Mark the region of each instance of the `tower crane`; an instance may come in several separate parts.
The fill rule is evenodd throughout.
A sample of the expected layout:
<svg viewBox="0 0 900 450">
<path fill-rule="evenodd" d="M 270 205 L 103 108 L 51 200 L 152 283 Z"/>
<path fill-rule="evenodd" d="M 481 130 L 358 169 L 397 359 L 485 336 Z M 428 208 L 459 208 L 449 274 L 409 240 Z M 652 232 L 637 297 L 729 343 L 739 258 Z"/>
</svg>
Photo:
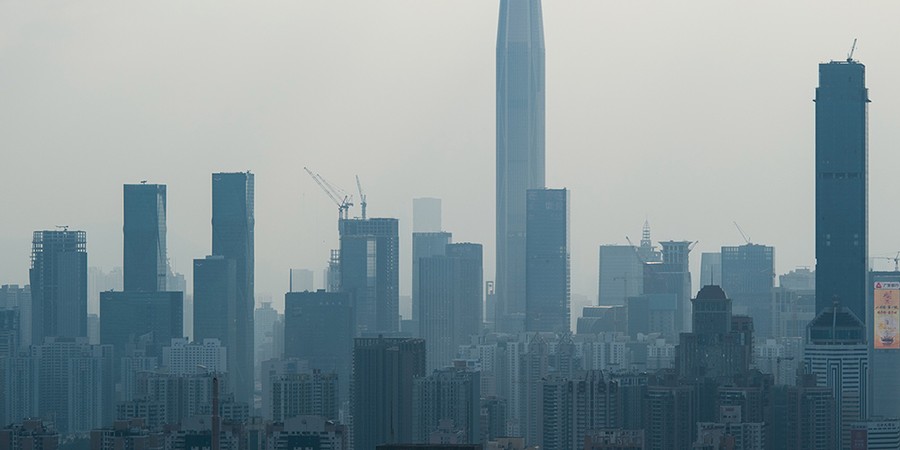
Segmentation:
<svg viewBox="0 0 900 450">
<path fill-rule="evenodd" d="M 367 205 L 366 196 L 363 192 L 361 185 L 360 180 L 358 175 L 356 175 L 356 182 L 358 190 L 360 201 L 362 219 L 366 221 L 367 215 Z"/>
<path fill-rule="evenodd" d="M 750 239 L 744 232 L 737 222 L 733 221 L 734 224 L 737 229 L 742 237 L 748 245 L 752 243 Z"/>
<path fill-rule="evenodd" d="M 349 207 L 353 205 L 352 200 L 352 196 L 347 194 L 336 188 L 326 181 L 321 175 L 314 173 L 306 167 L 304 169 L 326 194 L 339 208 L 339 220 L 347 219 Z"/>
</svg>

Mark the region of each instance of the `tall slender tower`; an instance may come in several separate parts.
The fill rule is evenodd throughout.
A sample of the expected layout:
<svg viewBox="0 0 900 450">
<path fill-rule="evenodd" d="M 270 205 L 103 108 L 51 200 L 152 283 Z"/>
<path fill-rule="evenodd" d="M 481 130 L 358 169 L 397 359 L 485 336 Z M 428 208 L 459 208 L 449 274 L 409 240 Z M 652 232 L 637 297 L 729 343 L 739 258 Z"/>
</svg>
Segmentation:
<svg viewBox="0 0 900 450">
<path fill-rule="evenodd" d="M 255 179 L 253 174 L 249 172 L 239 173 L 213 173 L 212 180 L 212 254 L 234 260 L 235 272 L 235 294 L 236 300 L 234 320 L 234 348 L 228 348 L 228 353 L 233 355 L 237 364 L 228 366 L 229 378 L 233 380 L 236 389 L 235 396 L 238 401 L 251 401 L 254 385 L 253 358 L 254 272 L 254 193 Z"/>
<path fill-rule="evenodd" d="M 166 290 L 167 263 L 166 246 L 166 186 L 151 184 L 125 184 L 124 189 L 124 275 L 124 291 L 135 291 L 154 292 Z"/>
<path fill-rule="evenodd" d="M 817 312 L 832 307 L 835 297 L 858 318 L 865 318 L 866 275 L 868 255 L 867 194 L 867 117 L 868 93 L 865 83 L 865 65 L 849 58 L 845 61 L 833 61 L 819 65 L 819 86 L 816 90 L 816 301 Z"/>
<path fill-rule="evenodd" d="M 497 259 L 496 290 L 498 297 L 496 322 L 501 331 L 517 331 L 523 327 L 525 307 L 525 256 L 526 190 L 531 189 L 543 189 L 545 182 L 545 57 L 541 5 L 541 0 L 501 0 L 498 30 L 496 76 L 496 151 L 497 164 L 496 233 Z"/>
<path fill-rule="evenodd" d="M 32 344 L 38 345 L 43 343 L 45 337 L 75 338 L 87 336 L 87 268 L 86 235 L 85 231 L 72 231 L 64 229 L 52 231 L 34 231 L 33 237 L 30 276 L 32 303 Z"/>
</svg>

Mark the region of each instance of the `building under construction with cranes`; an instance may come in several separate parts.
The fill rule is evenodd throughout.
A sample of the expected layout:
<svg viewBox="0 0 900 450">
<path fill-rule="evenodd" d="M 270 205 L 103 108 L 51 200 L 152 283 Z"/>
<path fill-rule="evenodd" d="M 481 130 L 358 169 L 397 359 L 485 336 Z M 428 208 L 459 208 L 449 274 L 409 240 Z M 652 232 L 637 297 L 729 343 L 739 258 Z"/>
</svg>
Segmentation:
<svg viewBox="0 0 900 450">
<path fill-rule="evenodd" d="M 308 168 L 304 168 L 339 209 L 338 228 L 341 248 L 337 251 L 332 251 L 327 278 L 329 291 L 347 292 L 352 297 L 355 311 L 358 336 L 399 332 L 399 221 L 394 218 L 368 218 L 367 213 L 367 202 L 358 175 L 356 181 L 359 195 L 362 217 L 349 218 L 349 208 L 354 205 L 352 196 Z"/>
</svg>

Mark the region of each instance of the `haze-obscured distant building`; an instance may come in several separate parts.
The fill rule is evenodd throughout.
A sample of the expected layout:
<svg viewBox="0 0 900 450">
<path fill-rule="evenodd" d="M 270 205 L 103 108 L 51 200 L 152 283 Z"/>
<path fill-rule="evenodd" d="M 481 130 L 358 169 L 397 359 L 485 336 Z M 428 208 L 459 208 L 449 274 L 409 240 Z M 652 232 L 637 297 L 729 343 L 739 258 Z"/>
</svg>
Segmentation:
<svg viewBox="0 0 900 450">
<path fill-rule="evenodd" d="M 413 198 L 413 233 L 419 233 L 440 232 L 442 229 L 442 212 L 441 199 L 424 197 L 425 198 Z"/>
<path fill-rule="evenodd" d="M 722 277 L 722 287 L 733 303 L 734 313 L 740 315 L 750 315 L 753 319 L 756 335 L 762 338 L 775 336 L 774 329 L 774 247 L 748 243 L 740 246 L 722 246 L 721 251 Z"/>
<path fill-rule="evenodd" d="M 470 336 L 480 333 L 482 322 L 481 310 L 483 305 L 481 288 L 483 279 L 482 248 L 480 244 L 467 243 L 447 244 L 445 255 L 427 257 L 419 260 L 420 283 L 419 288 L 421 336 L 426 344 L 427 368 L 428 372 L 448 366 L 457 354 L 458 346 L 470 343 Z"/>
<path fill-rule="evenodd" d="M 703 252 L 701 255 L 701 266 L 700 279 L 699 281 L 701 285 L 722 285 L 722 253 L 718 252 Z"/>
<path fill-rule="evenodd" d="M 640 259 L 636 248 L 631 245 L 600 245 L 599 250 L 599 288 L 598 305 L 625 305 L 627 297 L 635 297 L 641 295 L 643 288 L 643 264 Z"/>
<path fill-rule="evenodd" d="M 290 292 L 315 291 L 314 274 L 312 270 L 304 269 L 290 269 Z"/>
<path fill-rule="evenodd" d="M 500 6 L 496 52 L 496 255 L 496 289 L 498 297 L 497 329 L 504 332 L 514 332 L 523 330 L 521 319 L 526 312 L 526 191 L 530 189 L 544 189 L 545 182 L 545 51 L 541 4 L 539 0 L 502 2 Z"/>
<path fill-rule="evenodd" d="M 13 309 L 17 311 L 18 335 L 16 339 L 20 347 L 25 348 L 31 345 L 32 331 L 31 333 L 32 311 L 32 303 L 30 285 L 21 286 L 17 285 L 2 285 L 0 288 L 0 309 Z"/>
<path fill-rule="evenodd" d="M 412 265 L 411 318 L 414 322 L 414 335 L 419 337 L 419 327 L 418 323 L 420 314 L 421 300 L 419 297 L 419 289 L 420 271 L 419 262 L 424 258 L 435 256 L 441 256 L 446 254 L 446 246 L 452 242 L 452 234 L 448 232 L 438 231 L 432 232 L 414 232 L 412 236 Z"/>
</svg>

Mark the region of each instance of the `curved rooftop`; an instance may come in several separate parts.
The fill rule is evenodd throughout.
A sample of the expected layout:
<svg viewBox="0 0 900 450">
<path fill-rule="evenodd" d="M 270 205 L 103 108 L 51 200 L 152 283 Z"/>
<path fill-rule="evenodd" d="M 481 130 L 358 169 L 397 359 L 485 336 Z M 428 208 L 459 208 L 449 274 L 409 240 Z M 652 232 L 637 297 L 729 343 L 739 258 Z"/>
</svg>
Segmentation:
<svg viewBox="0 0 900 450">
<path fill-rule="evenodd" d="M 727 295 L 721 287 L 717 285 L 707 285 L 702 287 L 700 291 L 696 294 L 696 299 L 706 300 L 723 299 L 727 299 Z"/>
</svg>

